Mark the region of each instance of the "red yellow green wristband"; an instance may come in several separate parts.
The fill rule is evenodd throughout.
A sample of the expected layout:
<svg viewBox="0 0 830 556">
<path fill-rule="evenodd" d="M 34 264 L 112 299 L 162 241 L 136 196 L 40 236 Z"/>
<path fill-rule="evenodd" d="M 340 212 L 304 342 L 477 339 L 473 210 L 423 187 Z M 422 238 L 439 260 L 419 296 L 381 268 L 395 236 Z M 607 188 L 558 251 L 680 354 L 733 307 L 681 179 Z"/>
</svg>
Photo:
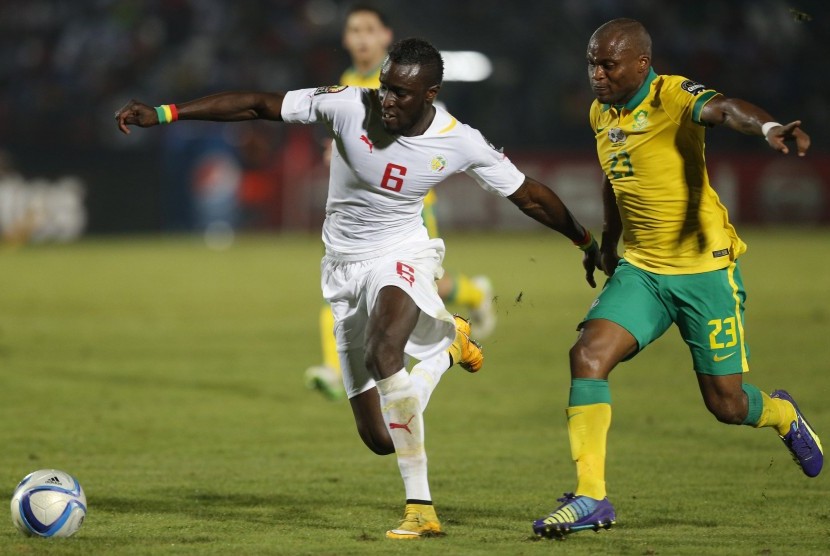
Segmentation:
<svg viewBox="0 0 830 556">
<path fill-rule="evenodd" d="M 155 107 L 155 110 L 157 114 L 159 124 L 169 124 L 178 119 L 178 112 L 174 103 L 169 105 L 163 105 Z"/>
<path fill-rule="evenodd" d="M 574 243 L 580 250 L 585 251 L 589 250 L 592 246 L 596 244 L 596 241 L 593 235 L 590 231 L 586 229 L 584 238 L 580 241 Z"/>
</svg>

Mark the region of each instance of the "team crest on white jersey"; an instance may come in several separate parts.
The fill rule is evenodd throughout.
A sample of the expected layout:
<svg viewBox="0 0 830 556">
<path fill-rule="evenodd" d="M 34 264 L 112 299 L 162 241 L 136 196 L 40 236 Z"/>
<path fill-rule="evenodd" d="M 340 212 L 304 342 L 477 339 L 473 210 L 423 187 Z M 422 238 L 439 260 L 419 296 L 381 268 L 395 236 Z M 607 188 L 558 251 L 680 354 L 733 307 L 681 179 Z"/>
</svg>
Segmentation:
<svg viewBox="0 0 830 556">
<path fill-rule="evenodd" d="M 336 93 L 340 92 L 348 88 L 347 86 L 343 85 L 333 85 L 331 86 L 325 86 L 317 88 L 314 92 L 314 96 L 323 94 Z"/>
<path fill-rule="evenodd" d="M 433 157 L 430 162 L 430 168 L 432 172 L 436 173 L 440 173 L 444 171 L 447 165 L 447 160 L 445 156 L 441 154 L 438 154 Z"/>
<path fill-rule="evenodd" d="M 626 141 L 627 137 L 621 128 L 617 127 L 609 129 L 608 134 L 609 140 L 615 145 L 623 143 Z"/>
</svg>

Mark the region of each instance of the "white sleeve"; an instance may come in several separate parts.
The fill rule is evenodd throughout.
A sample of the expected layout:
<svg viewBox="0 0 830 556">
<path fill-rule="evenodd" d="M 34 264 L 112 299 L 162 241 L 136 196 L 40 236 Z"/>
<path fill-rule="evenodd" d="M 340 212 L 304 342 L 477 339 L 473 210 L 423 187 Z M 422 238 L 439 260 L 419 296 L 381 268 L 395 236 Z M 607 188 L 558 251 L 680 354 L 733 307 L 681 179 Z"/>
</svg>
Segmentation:
<svg viewBox="0 0 830 556">
<path fill-rule="evenodd" d="M 504 153 L 498 150 L 484 138 L 480 132 L 470 127 L 472 144 L 473 161 L 465 171 L 469 175 L 484 189 L 493 193 L 506 197 L 512 194 L 521 186 L 525 179 L 525 175 L 519 171 Z"/>
<path fill-rule="evenodd" d="M 352 100 L 359 93 L 358 89 L 342 86 L 329 86 L 316 88 L 295 90 L 286 92 L 282 104 L 281 115 L 284 122 L 305 124 L 332 120 L 338 105 L 342 105 L 344 101 Z"/>
</svg>

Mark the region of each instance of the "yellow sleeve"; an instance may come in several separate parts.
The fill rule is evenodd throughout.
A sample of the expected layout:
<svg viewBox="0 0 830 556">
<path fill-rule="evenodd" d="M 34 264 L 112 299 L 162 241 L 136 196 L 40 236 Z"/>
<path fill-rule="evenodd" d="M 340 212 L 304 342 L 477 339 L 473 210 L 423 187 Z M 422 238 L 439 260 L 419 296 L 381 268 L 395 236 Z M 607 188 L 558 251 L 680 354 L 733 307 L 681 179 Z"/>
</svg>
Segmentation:
<svg viewBox="0 0 830 556">
<path fill-rule="evenodd" d="M 706 103 L 721 93 L 704 85 L 681 76 L 672 75 L 670 76 L 660 76 L 663 81 L 660 85 L 660 96 L 667 112 L 679 125 L 689 120 L 700 125 L 706 125 L 699 120 L 701 112 Z"/>
</svg>

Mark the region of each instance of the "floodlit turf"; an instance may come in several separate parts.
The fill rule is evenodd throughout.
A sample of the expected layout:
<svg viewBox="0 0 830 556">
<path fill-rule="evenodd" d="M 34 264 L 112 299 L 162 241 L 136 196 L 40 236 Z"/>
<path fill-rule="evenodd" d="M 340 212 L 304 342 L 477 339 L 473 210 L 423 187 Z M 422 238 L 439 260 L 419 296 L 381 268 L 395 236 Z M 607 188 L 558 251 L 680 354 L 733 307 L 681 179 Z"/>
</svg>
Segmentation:
<svg viewBox="0 0 830 556">
<path fill-rule="evenodd" d="M 530 523 L 556 506 L 555 498 L 575 485 L 563 414 L 568 389 L 567 350 L 575 336 L 574 327 L 595 295 L 582 281 L 578 252 L 559 236 L 543 234 L 450 235 L 446 268 L 489 274 L 498 290 L 499 328 L 485 344 L 486 366 L 477 376 L 453 370 L 444 377 L 426 413 L 431 486 L 447 537 L 411 543 L 384 540 L 384 530 L 396 524 L 403 509 L 403 490 L 394 457 L 375 457 L 358 440 L 347 403 L 329 403 L 303 386 L 302 372 L 319 359 L 317 328 L 320 245 L 316 237 L 245 237 L 227 252 L 213 252 L 195 238 L 91 239 L 75 245 L 0 249 L 0 489 L 9 496 L 19 480 L 33 469 L 55 467 L 76 474 L 87 492 L 90 514 L 73 539 L 25 539 L 14 530 L 7 513 L 0 520 L 1 554 L 733 554 L 821 554 L 830 547 L 830 469 L 817 479 L 804 478 L 773 431 L 719 425 L 702 406 L 686 350 L 674 330 L 612 375 L 614 418 L 609 441 L 609 493 L 618 511 L 618 527 L 603 533 L 581 532 L 561 542 L 535 540 Z M 744 233 L 751 249 L 742 262 L 748 292 L 747 329 L 753 356 L 749 380 L 763 389 L 788 388 L 830 447 L 830 347 L 830 231 L 776 229 Z"/>
</svg>

